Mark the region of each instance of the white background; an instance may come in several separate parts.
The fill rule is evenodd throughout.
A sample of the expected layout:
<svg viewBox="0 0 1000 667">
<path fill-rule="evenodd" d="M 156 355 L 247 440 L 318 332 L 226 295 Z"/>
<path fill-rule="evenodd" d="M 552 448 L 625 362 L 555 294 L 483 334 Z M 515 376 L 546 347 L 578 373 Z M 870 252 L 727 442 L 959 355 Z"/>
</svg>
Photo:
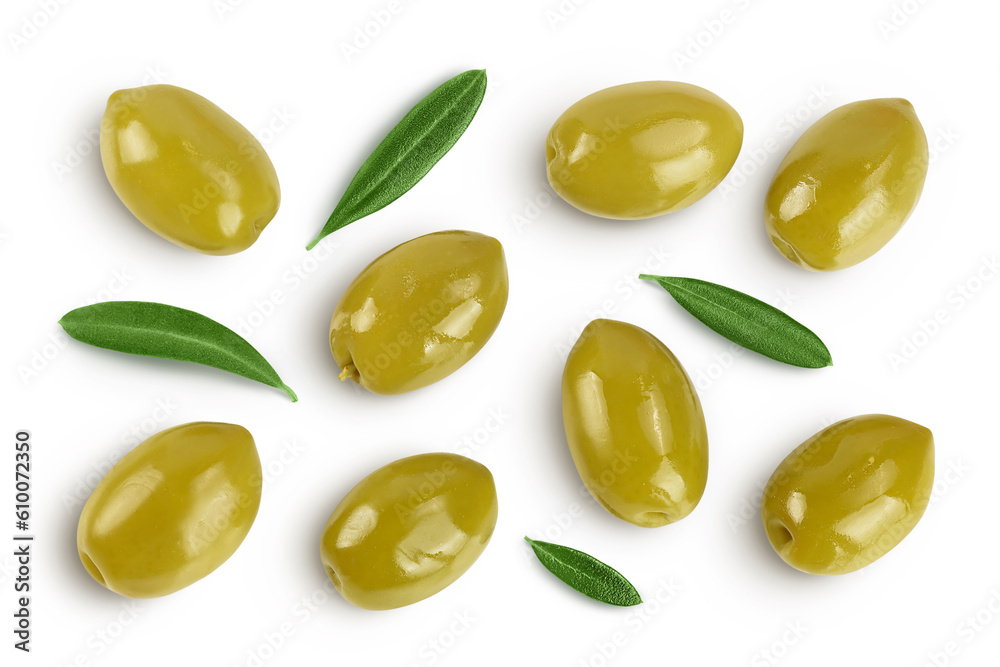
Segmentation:
<svg viewBox="0 0 1000 667">
<path fill-rule="evenodd" d="M 623 665 L 994 665 L 1000 650 L 1000 578 L 996 521 L 998 252 L 1000 234 L 996 219 L 997 3 L 900 0 L 670 2 L 609 0 L 532 2 L 402 1 L 391 21 L 349 59 L 342 49 L 388 1 L 212 0 L 158 2 L 5 0 L 2 15 L 3 139 L 0 259 L 4 300 L 0 534 L 6 545 L 12 532 L 13 433 L 30 428 L 34 444 L 33 654 L 13 651 L 11 549 L 1 549 L 3 664 L 132 664 Z M 212 575 L 174 596 L 131 603 L 96 585 L 80 565 L 74 545 L 78 513 L 100 470 L 134 444 L 134 437 L 193 420 L 230 421 L 250 428 L 269 474 L 259 517 L 240 550 Z M 609 316 L 643 326 L 665 341 L 699 383 L 712 445 L 708 492 L 695 512 L 679 524 L 647 531 L 614 519 L 587 499 L 568 453 L 560 419 L 559 381 L 566 348 L 595 316 Z M 208 96 L 262 138 L 282 180 L 282 209 L 255 246 L 236 257 L 207 257 L 174 247 L 134 221 L 106 183 L 94 139 L 109 93 L 158 78 Z M 510 303 L 496 336 L 473 361 L 440 384 L 400 397 L 374 396 L 341 383 L 327 345 L 328 318 L 345 285 L 376 255 L 412 237 L 452 227 L 496 235 L 506 247 L 511 279 Z M 688 80 L 718 93 L 740 112 L 747 127 L 743 152 L 727 182 L 694 206 L 661 219 L 618 223 L 589 217 L 552 198 L 544 177 L 543 140 L 552 121 L 575 100 L 610 85 L 648 79 Z M 888 412 L 929 426 L 936 436 L 938 476 L 934 499 L 919 527 L 885 558 L 855 575 L 819 579 L 790 569 L 770 550 L 757 519 L 760 486 L 787 452 L 831 421 L 869 412 Z M 805 126 L 844 102 L 895 95 L 911 99 L 932 143 L 933 160 L 921 203 L 901 233 L 872 260 L 837 274 L 809 274 L 778 256 L 763 232 L 761 200 L 775 167 Z M 392 459 L 419 452 L 468 450 L 496 476 L 502 511 L 493 541 L 475 566 L 445 593 L 389 613 L 361 611 L 330 594 L 318 555 L 318 538 L 329 512 L 355 481 Z M 68 309 L 106 298 L 156 300 L 195 309 L 233 327 L 253 321 L 249 337 L 302 398 L 293 405 L 280 392 L 215 370 L 120 355 L 65 341 L 55 321 Z M 304 252 L 362 160 L 411 105 L 448 76 L 480 66 L 488 69 L 491 92 L 467 134 L 422 183 L 388 208 L 335 234 L 327 251 Z M 819 372 L 788 367 L 732 348 L 683 312 L 657 286 L 634 281 L 639 270 L 718 281 L 777 304 L 821 334 L 837 364 Z M 637 585 L 647 604 L 630 610 L 598 605 L 559 583 L 527 555 L 523 534 L 579 547 L 616 566 Z M 920 327 L 936 313 L 944 319 L 928 336 Z"/>
</svg>

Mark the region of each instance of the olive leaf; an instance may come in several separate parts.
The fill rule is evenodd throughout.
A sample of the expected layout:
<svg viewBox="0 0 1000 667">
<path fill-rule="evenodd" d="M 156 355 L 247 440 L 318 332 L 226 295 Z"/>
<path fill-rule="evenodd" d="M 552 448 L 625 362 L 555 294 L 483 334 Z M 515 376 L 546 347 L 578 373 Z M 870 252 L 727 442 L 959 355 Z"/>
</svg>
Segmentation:
<svg viewBox="0 0 1000 667">
<path fill-rule="evenodd" d="M 485 70 L 469 70 L 458 75 L 440 85 L 414 106 L 387 135 L 361 166 L 319 234 L 305 249 L 310 250 L 327 235 L 390 204 L 415 186 L 454 145 L 462 135 L 476 115 L 486 92 L 487 80 Z"/>
<path fill-rule="evenodd" d="M 745 348 L 786 364 L 807 368 L 820 368 L 832 365 L 832 355 L 819 337 L 809 329 L 780 310 L 744 293 L 718 284 L 690 278 L 660 276 L 641 274 L 638 278 L 657 282 L 686 310 L 715 332 Z"/>
<path fill-rule="evenodd" d="M 583 552 L 567 547 L 525 537 L 541 564 L 558 578 L 571 587 L 587 596 L 604 603 L 617 606 L 634 606 L 642 603 L 641 598 L 632 584 L 620 573 L 606 564 Z"/>
<path fill-rule="evenodd" d="M 293 390 L 282 382 L 277 373 L 261 354 L 239 335 L 223 325 L 199 313 L 159 303 L 138 301 L 112 301 L 85 306 L 69 312 L 58 321 L 68 335 L 78 341 L 94 346 L 130 354 L 197 363 L 239 375 L 286 392 L 294 403 L 298 399 Z"/>
</svg>

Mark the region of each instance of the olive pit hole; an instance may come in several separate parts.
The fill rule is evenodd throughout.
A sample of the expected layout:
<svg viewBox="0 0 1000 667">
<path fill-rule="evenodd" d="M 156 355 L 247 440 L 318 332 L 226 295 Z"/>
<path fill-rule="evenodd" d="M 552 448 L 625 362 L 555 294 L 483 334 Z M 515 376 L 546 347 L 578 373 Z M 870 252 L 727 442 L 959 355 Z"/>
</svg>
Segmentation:
<svg viewBox="0 0 1000 667">
<path fill-rule="evenodd" d="M 546 162 L 550 162 L 554 159 L 556 155 L 556 151 L 554 147 L 551 142 L 546 142 L 545 149 Z"/>
<path fill-rule="evenodd" d="M 780 521 L 772 521 L 770 525 L 770 538 L 775 550 L 779 551 L 793 542 L 794 538 L 789 529 Z"/>
<path fill-rule="evenodd" d="M 658 527 L 666 525 L 673 521 L 668 513 L 660 511 L 648 511 L 639 514 L 637 518 L 641 521 L 643 525 L 650 527 Z"/>
<path fill-rule="evenodd" d="M 88 573 L 99 583 L 103 586 L 107 588 L 107 583 L 100 570 L 89 556 L 85 553 L 81 552 L 80 557 L 83 564 Z"/>
<path fill-rule="evenodd" d="M 337 590 L 340 591 L 341 589 L 341 582 L 339 577 L 333 568 L 329 565 L 325 565 L 324 567 L 327 574 Z"/>
</svg>

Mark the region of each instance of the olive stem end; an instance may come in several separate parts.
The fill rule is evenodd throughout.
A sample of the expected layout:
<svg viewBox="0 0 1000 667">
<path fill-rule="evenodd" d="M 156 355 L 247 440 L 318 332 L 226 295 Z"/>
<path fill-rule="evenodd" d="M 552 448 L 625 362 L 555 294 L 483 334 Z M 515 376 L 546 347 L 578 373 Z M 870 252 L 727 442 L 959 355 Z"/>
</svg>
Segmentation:
<svg viewBox="0 0 1000 667">
<path fill-rule="evenodd" d="M 341 381 L 345 381 L 349 379 L 354 379 L 360 375 L 356 367 L 353 363 L 347 363 L 343 368 L 341 372 L 338 376 Z"/>
</svg>

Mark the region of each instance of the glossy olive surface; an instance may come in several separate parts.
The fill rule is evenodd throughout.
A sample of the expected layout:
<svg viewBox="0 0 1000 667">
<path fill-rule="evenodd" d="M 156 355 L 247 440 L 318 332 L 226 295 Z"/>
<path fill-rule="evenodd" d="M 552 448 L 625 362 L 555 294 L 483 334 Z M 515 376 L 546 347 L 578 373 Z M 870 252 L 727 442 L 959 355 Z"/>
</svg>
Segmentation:
<svg viewBox="0 0 1000 667">
<path fill-rule="evenodd" d="M 914 528 L 927 507 L 934 479 L 934 446 L 932 434 L 927 428 L 897 417 L 874 414 L 851 418 L 834 424 L 811 437 L 787 456 L 773 473 L 763 492 L 762 521 L 769 541 L 780 557 L 791 566 L 810 574 L 843 574 L 857 570 L 880 558 L 899 543 Z"/>
<path fill-rule="evenodd" d="M 131 598 L 161 597 L 182 589 L 211 573 L 231 556 L 246 537 L 259 509 L 262 482 L 261 465 L 254 441 L 248 430 L 233 424 L 199 422 L 173 427 L 154 435 L 127 454 L 102 478 L 85 505 L 78 524 L 77 545 L 82 563 L 93 578 L 112 591 Z"/>
<path fill-rule="evenodd" d="M 493 476 L 483 465 L 457 454 L 433 453 L 403 458 L 376 470 L 355 486 L 335 508 L 324 529 L 321 540 L 321 558 L 329 577 L 344 598 L 358 607 L 375 610 L 390 609 L 412 604 L 438 593 L 458 579 L 480 556 L 492 536 L 498 515 L 498 504 Z"/>
<path fill-rule="evenodd" d="M 789 260 L 805 268 L 818 271 L 839 270 L 856 264 L 872 256 L 892 239 L 913 211 L 922 192 L 928 165 L 928 143 L 922 126 L 911 104 L 904 99 L 875 99 L 848 104 L 830 112 L 808 129 L 792 147 L 780 165 L 766 195 L 765 214 L 766 229 L 775 247 Z"/>
<path fill-rule="evenodd" d="M 498 326 L 507 303 L 508 281 L 506 262 L 502 246 L 495 238 L 469 231 L 445 231 L 425 235 L 399 245 L 376 259 L 360 273 L 348 287 L 336 307 L 331 321 L 330 344 L 342 380 L 350 379 L 377 394 L 399 394 L 429 385 L 451 374 L 471 359 L 488 341 Z"/>
<path fill-rule="evenodd" d="M 209 100 L 183 88 L 161 84 L 117 91 L 110 96 L 101 126 L 100 147 L 105 173 L 116 194 L 137 219 L 154 232 L 180 246 L 209 255 L 226 255 L 240 252 L 252 245 L 277 212 L 281 195 L 275 169 L 260 143 L 246 128 Z"/>
<path fill-rule="evenodd" d="M 662 342 L 638 326 L 600 318 L 589 323 L 570 352 L 562 379 L 562 400 L 564 427 L 572 456 L 584 484 L 597 501 L 613 515 L 641 527 L 660 527 L 686 517 L 695 508 L 705 491 L 708 469 L 708 441 L 703 411 L 695 389 L 679 361 Z"/>
<path fill-rule="evenodd" d="M 605 89 L 583 98 L 568 108 L 556 121 L 550 130 L 546 143 L 547 176 L 551 186 L 563 199 L 580 210 L 601 217 L 616 219 L 634 219 L 654 217 L 687 207 L 702 198 L 722 181 L 735 163 L 743 141 L 743 123 L 737 112 L 717 95 L 691 84 L 665 81 L 650 81 L 625 84 Z"/>
</svg>

